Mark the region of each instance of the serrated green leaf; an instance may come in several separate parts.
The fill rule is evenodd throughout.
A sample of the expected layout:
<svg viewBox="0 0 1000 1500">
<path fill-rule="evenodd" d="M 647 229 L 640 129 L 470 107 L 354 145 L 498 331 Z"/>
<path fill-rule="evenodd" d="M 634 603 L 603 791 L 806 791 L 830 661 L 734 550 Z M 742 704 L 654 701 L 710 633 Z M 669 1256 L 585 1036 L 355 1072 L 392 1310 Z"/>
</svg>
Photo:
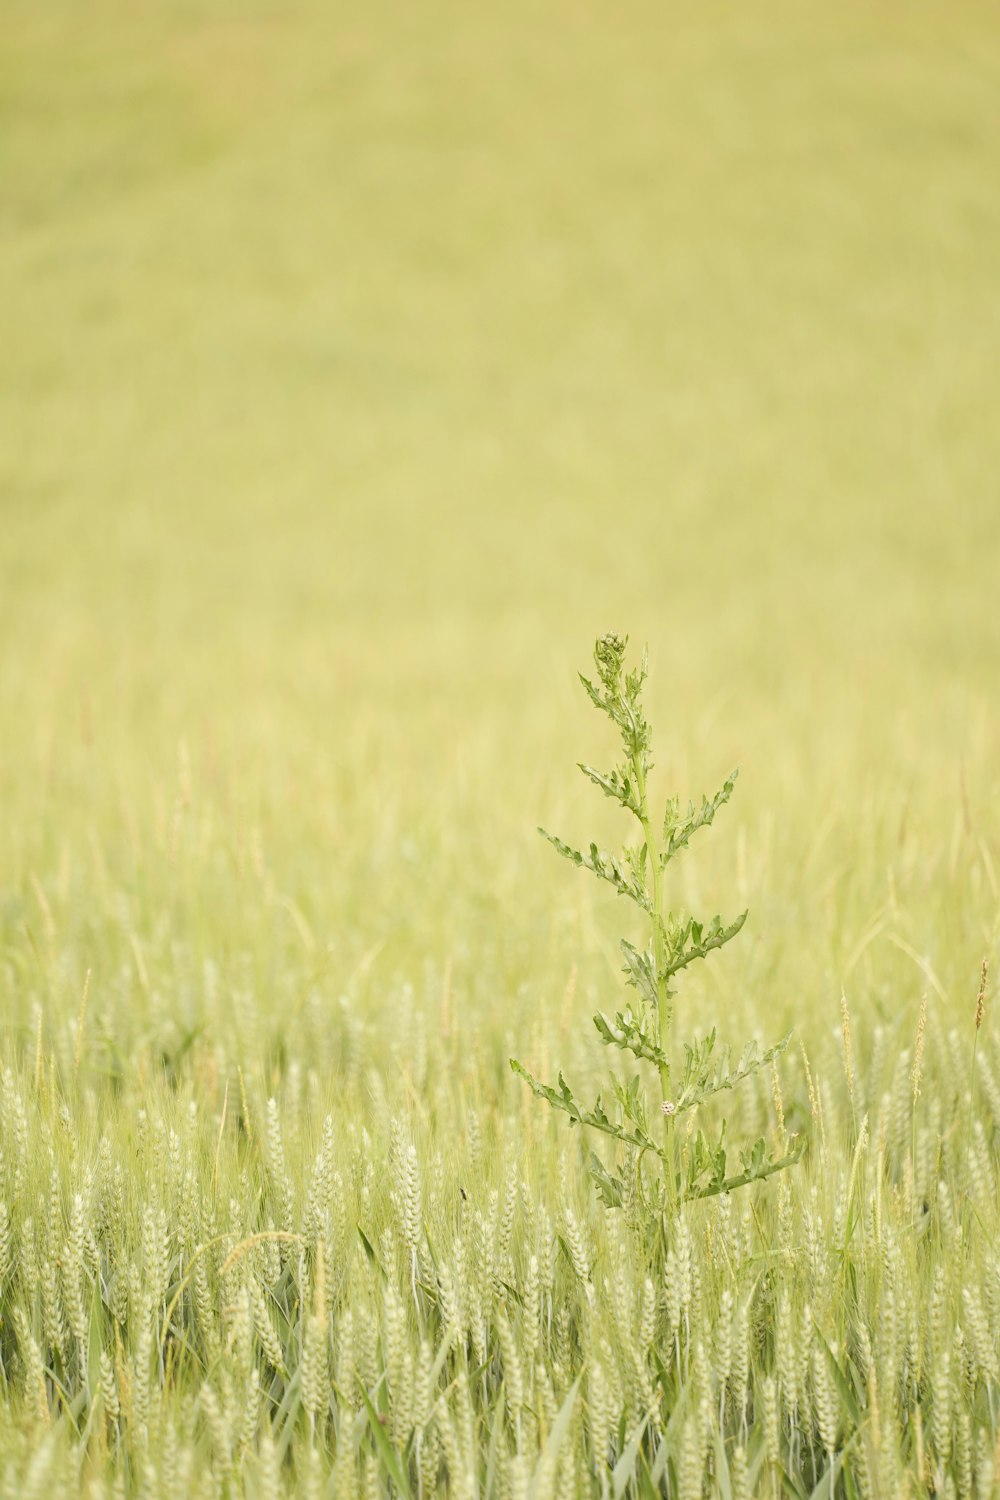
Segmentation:
<svg viewBox="0 0 1000 1500">
<path fill-rule="evenodd" d="M 718 793 L 711 799 L 704 797 L 698 811 L 691 802 L 684 817 L 680 817 L 678 799 L 672 799 L 667 803 L 663 824 L 664 847 L 661 856 L 663 867 L 687 846 L 694 833 L 712 823 L 717 813 L 729 800 L 733 792 L 739 771 L 735 768 Z"/>
<path fill-rule="evenodd" d="M 716 917 L 705 932 L 701 925 L 689 921 L 675 936 L 675 944 L 665 966 L 665 975 L 669 979 L 695 961 L 704 958 L 711 952 L 723 946 L 738 934 L 749 915 L 746 910 L 727 927 L 722 927 L 720 918 Z"/>
<path fill-rule="evenodd" d="M 720 1092 L 732 1089 L 745 1079 L 769 1064 L 788 1047 L 791 1031 L 777 1043 L 758 1054 L 756 1042 L 748 1043 L 737 1067 L 731 1072 L 728 1068 L 728 1054 L 724 1052 L 718 1061 L 714 1073 L 708 1073 L 707 1064 L 715 1039 L 714 1031 L 706 1042 L 711 1044 L 706 1049 L 703 1043 L 701 1052 L 687 1046 L 687 1064 L 682 1085 L 674 1104 L 674 1112 L 680 1114 L 699 1106 Z"/>
<path fill-rule="evenodd" d="M 602 1012 L 595 1013 L 592 1019 L 596 1028 L 604 1043 L 632 1053 L 637 1059 L 648 1061 L 659 1069 L 667 1066 L 667 1059 L 664 1053 L 648 1035 L 646 1016 L 637 1020 L 628 1010 L 627 1013 L 617 1012 L 613 1024 Z"/>
<path fill-rule="evenodd" d="M 580 1108 L 562 1074 L 560 1072 L 558 1090 L 536 1080 L 518 1060 L 510 1058 L 510 1065 L 513 1071 L 526 1082 L 536 1096 L 543 1099 L 556 1109 L 568 1114 L 572 1123 L 595 1129 L 624 1143 L 642 1150 L 651 1150 L 662 1157 L 662 1150 L 643 1129 L 637 1127 L 629 1130 L 609 1119 L 599 1095 L 590 1111 Z"/>
<path fill-rule="evenodd" d="M 803 1147 L 799 1147 L 779 1159 L 764 1159 L 756 1170 L 745 1170 L 741 1173 L 726 1177 L 719 1181 L 713 1180 L 703 1186 L 695 1186 L 683 1195 L 688 1199 L 700 1199 L 734 1191 L 755 1181 L 763 1181 L 772 1176 L 797 1164 L 801 1157 Z"/>
<path fill-rule="evenodd" d="M 590 1153 L 589 1172 L 594 1181 L 598 1195 L 608 1208 L 619 1208 L 623 1204 L 625 1184 L 620 1177 L 612 1176 L 594 1152 Z"/>
<path fill-rule="evenodd" d="M 649 895 L 640 882 L 633 878 L 617 856 L 599 849 L 595 842 L 590 844 L 588 853 L 577 850 L 540 826 L 538 831 L 556 850 L 560 855 L 576 865 L 590 870 L 594 875 L 612 885 L 617 894 L 626 896 L 647 912 L 651 909 Z"/>
<path fill-rule="evenodd" d="M 581 683 L 595 707 L 603 713 L 609 713 L 607 704 L 598 689 L 580 672 L 578 676 Z"/>
<path fill-rule="evenodd" d="M 652 957 L 648 952 L 641 953 L 624 937 L 620 942 L 620 948 L 625 960 L 624 971 L 627 977 L 627 982 L 639 992 L 649 1005 L 655 1008 L 657 1004 L 657 989 Z"/>
<path fill-rule="evenodd" d="M 638 814 L 638 805 L 635 799 L 633 783 L 623 771 L 616 769 L 609 773 L 604 773 L 581 761 L 578 765 L 582 773 L 590 780 L 608 797 L 617 802 L 628 811 Z"/>
<path fill-rule="evenodd" d="M 556 850 L 560 854 L 578 866 L 585 864 L 585 858 L 581 851 L 574 849 L 556 836 L 539 826 L 537 830 Z"/>
</svg>

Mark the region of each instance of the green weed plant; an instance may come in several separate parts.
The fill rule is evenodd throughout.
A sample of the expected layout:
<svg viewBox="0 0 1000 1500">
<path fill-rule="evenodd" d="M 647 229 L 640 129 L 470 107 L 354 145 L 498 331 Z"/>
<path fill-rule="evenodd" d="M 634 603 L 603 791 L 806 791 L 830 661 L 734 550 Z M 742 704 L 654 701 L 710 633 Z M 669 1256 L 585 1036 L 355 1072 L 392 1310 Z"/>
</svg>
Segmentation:
<svg viewBox="0 0 1000 1500">
<path fill-rule="evenodd" d="M 648 649 L 644 647 L 638 669 L 626 668 L 627 638 L 609 632 L 595 644 L 596 683 L 581 674 L 581 681 L 593 705 L 613 723 L 621 739 L 622 760 L 607 773 L 580 762 L 581 772 L 639 824 L 640 839 L 614 854 L 591 842 L 586 853 L 539 829 L 560 855 L 607 884 L 639 910 L 647 928 L 647 943 L 641 950 L 626 936 L 620 940 L 626 982 L 639 998 L 610 1017 L 599 1011 L 592 1020 L 603 1045 L 629 1054 L 641 1067 L 627 1079 L 611 1074 L 612 1113 L 600 1093 L 591 1107 L 582 1106 L 561 1071 L 556 1088 L 537 1080 L 517 1058 L 510 1064 L 537 1095 L 575 1124 L 602 1133 L 625 1148 L 623 1164 L 611 1171 L 596 1153 L 591 1153 L 590 1170 L 603 1203 L 614 1208 L 635 1196 L 650 1217 L 674 1213 L 681 1202 L 731 1192 L 790 1168 L 800 1157 L 798 1147 L 777 1155 L 762 1136 L 739 1149 L 739 1170 L 732 1170 L 726 1118 L 709 1133 L 700 1127 L 682 1134 L 677 1125 L 685 1116 L 769 1066 L 787 1048 L 790 1033 L 762 1052 L 755 1040 L 748 1041 L 734 1064 L 730 1047 L 718 1047 L 716 1031 L 684 1043 L 682 1063 L 676 1062 L 673 1033 L 675 981 L 688 967 L 730 943 L 745 926 L 746 910 L 727 923 L 717 914 L 707 922 L 667 905 L 668 870 L 731 798 L 737 777 L 735 769 L 714 795 L 683 807 L 676 796 L 667 799 L 661 819 L 655 819 L 650 803 L 652 730 L 641 701 L 648 674 Z M 659 1102 L 651 1104 L 645 1076 L 654 1072 L 659 1083 Z M 644 1181 L 644 1163 L 650 1157 L 658 1170 L 651 1183 Z"/>
</svg>

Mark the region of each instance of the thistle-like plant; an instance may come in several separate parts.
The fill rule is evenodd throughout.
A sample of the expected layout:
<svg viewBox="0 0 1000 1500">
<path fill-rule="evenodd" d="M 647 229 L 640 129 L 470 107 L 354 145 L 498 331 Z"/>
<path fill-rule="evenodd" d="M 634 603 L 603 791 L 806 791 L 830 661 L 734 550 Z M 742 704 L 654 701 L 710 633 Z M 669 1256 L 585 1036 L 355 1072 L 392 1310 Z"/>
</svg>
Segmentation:
<svg viewBox="0 0 1000 1500">
<path fill-rule="evenodd" d="M 735 770 L 715 795 L 683 809 L 677 797 L 668 800 L 661 820 L 653 818 L 648 795 L 652 733 L 641 702 L 649 664 L 645 649 L 638 670 L 625 670 L 627 639 L 608 633 L 595 643 L 596 683 L 580 675 L 592 703 L 616 725 L 624 751 L 621 762 L 607 773 L 581 763 L 583 774 L 638 822 L 642 838 L 614 855 L 591 843 L 586 853 L 539 829 L 563 857 L 589 871 L 635 905 L 643 915 L 648 937 L 643 949 L 624 938 L 620 942 L 626 981 L 638 998 L 610 1019 L 600 1012 L 592 1019 L 603 1044 L 626 1052 L 658 1076 L 660 1099 L 652 1112 L 641 1070 L 626 1080 L 613 1073 L 610 1085 L 615 1102 L 609 1113 L 600 1094 L 591 1108 L 581 1106 L 561 1072 L 555 1088 L 538 1081 L 514 1058 L 510 1064 L 540 1098 L 569 1116 L 570 1122 L 602 1132 L 624 1146 L 645 1204 L 668 1212 L 683 1200 L 724 1193 L 768 1177 L 797 1161 L 796 1149 L 775 1156 L 761 1137 L 740 1151 L 739 1171 L 728 1170 L 725 1119 L 710 1141 L 701 1129 L 678 1132 L 679 1119 L 768 1065 L 787 1046 L 788 1036 L 762 1052 L 751 1040 L 734 1063 L 729 1048 L 716 1048 L 716 1033 L 684 1045 L 682 1062 L 677 1057 L 672 1035 L 674 980 L 691 964 L 729 943 L 743 928 L 746 911 L 727 924 L 717 915 L 707 923 L 666 908 L 665 889 L 668 867 L 687 848 L 696 832 L 710 825 L 735 788 Z M 602 1198 L 613 1207 L 632 1197 L 627 1167 L 611 1171 L 592 1153 L 591 1170 Z M 644 1187 L 643 1163 L 648 1154 L 659 1163 L 659 1175 Z M 661 1129 L 654 1128 L 650 1113 L 660 1114 Z"/>
</svg>

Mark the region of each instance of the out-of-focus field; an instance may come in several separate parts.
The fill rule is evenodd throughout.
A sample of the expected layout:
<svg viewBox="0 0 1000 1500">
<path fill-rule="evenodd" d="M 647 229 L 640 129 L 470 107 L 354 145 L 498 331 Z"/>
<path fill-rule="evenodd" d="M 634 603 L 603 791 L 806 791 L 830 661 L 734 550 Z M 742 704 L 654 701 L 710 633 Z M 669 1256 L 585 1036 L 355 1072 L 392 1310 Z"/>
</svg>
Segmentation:
<svg viewBox="0 0 1000 1500">
<path fill-rule="evenodd" d="M 597 633 L 613 627 L 649 643 L 662 789 L 698 794 L 741 765 L 734 805 L 686 869 L 678 900 L 751 913 L 745 935 L 685 987 L 679 1029 L 774 1033 L 793 1022 L 810 1055 L 831 1058 L 845 992 L 861 1057 L 891 1061 L 912 1042 L 923 993 L 940 1062 L 953 1024 L 970 1047 L 980 961 L 994 950 L 1000 906 L 1000 23 L 989 4 L 530 5 L 90 4 L 6 2 L 0 22 L 0 990 L 6 1082 L 2 1171 L 12 1246 L 0 1338 L 8 1412 L 38 1409 L 32 1338 L 58 1437 L 26 1439 L 7 1476 L 109 1473 L 127 1447 L 129 1487 L 171 1440 L 214 1457 L 199 1483 L 269 1483 L 254 1434 L 221 1465 L 215 1390 L 220 1329 L 188 1334 L 166 1372 L 135 1331 L 159 1305 L 158 1339 L 193 1249 L 174 1228 L 182 1191 L 159 1159 L 122 1180 L 121 1261 L 85 1258 L 90 1355 L 58 1350 L 24 1245 L 37 1232 L 41 1287 L 60 1232 L 43 1226 L 56 1161 L 68 1226 L 75 1194 L 101 1196 L 100 1136 L 133 1168 L 146 1136 L 195 1112 L 204 1190 L 229 1245 L 279 1219 L 256 1158 L 268 1096 L 279 1099 L 298 1221 L 324 1113 L 335 1110 L 350 1233 L 332 1280 L 330 1360 L 343 1359 L 337 1298 L 368 1272 L 354 1224 L 392 1222 L 379 1163 L 416 1138 L 428 1200 L 447 1223 L 466 1154 L 484 1131 L 483 1184 L 521 1174 L 558 1222 L 564 1191 L 593 1213 L 576 1143 L 553 1132 L 505 1066 L 509 1052 L 584 1076 L 595 1060 L 589 1012 L 618 1003 L 620 910 L 549 855 L 534 824 L 582 837 L 614 826 L 572 769 L 608 748 L 574 680 Z M 142 1359 L 176 1396 L 177 1439 L 134 1411 L 119 1451 L 97 1400 L 99 1345 L 116 1354 L 124 1408 Z M 473 1447 L 503 1493 L 518 1494 L 545 1442 L 496 1424 L 493 1385 Z M 153 1250 L 133 1248 L 152 1181 L 171 1228 L 163 1288 L 141 1289 Z M 293 1483 L 288 1402 L 262 1375 L 261 1398 Z M 365 1481 L 380 1450 L 358 1435 L 346 1488 Z M 965 1079 L 944 1089 L 936 1123 L 963 1119 Z M 579 1435 L 567 1485 L 600 1482 Z M 310 1285 L 285 1286 L 290 1346 Z M 810 1131 L 799 1052 L 785 1086 Z M 578 1366 L 551 1353 L 557 1410 Z M 245 1293 L 219 1265 L 218 1307 Z M 423 1485 L 429 1460 L 399 1432 Z M 19 1168 L 21 1106 L 34 1133 Z M 99 1438 L 104 1458 L 67 1459 Z"/>
</svg>

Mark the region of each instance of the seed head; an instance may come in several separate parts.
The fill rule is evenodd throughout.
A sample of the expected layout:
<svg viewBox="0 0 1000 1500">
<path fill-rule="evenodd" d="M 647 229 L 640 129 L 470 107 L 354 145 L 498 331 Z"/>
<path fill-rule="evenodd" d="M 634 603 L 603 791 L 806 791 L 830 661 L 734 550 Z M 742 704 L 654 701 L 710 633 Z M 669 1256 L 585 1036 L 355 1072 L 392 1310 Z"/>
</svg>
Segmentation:
<svg viewBox="0 0 1000 1500">
<path fill-rule="evenodd" d="M 977 1033 L 981 1028 L 985 1017 L 985 1001 L 989 964 L 988 958 L 984 958 L 982 962 L 980 986 L 978 993 L 975 1024 Z"/>
<path fill-rule="evenodd" d="M 612 631 L 599 638 L 596 643 L 594 655 L 600 678 L 606 687 L 610 688 L 617 684 L 621 674 L 627 643 L 627 637 L 622 637 Z"/>
<path fill-rule="evenodd" d="M 922 997 L 918 1020 L 914 1052 L 914 1060 L 911 1076 L 913 1099 L 915 1104 L 920 1092 L 920 1083 L 925 1033 L 926 1011 L 926 993 Z"/>
<path fill-rule="evenodd" d="M 846 1072 L 850 1097 L 853 1105 L 854 1097 L 854 1074 L 850 1017 L 845 993 L 842 990 L 841 1009 L 842 1031 Z"/>
</svg>

